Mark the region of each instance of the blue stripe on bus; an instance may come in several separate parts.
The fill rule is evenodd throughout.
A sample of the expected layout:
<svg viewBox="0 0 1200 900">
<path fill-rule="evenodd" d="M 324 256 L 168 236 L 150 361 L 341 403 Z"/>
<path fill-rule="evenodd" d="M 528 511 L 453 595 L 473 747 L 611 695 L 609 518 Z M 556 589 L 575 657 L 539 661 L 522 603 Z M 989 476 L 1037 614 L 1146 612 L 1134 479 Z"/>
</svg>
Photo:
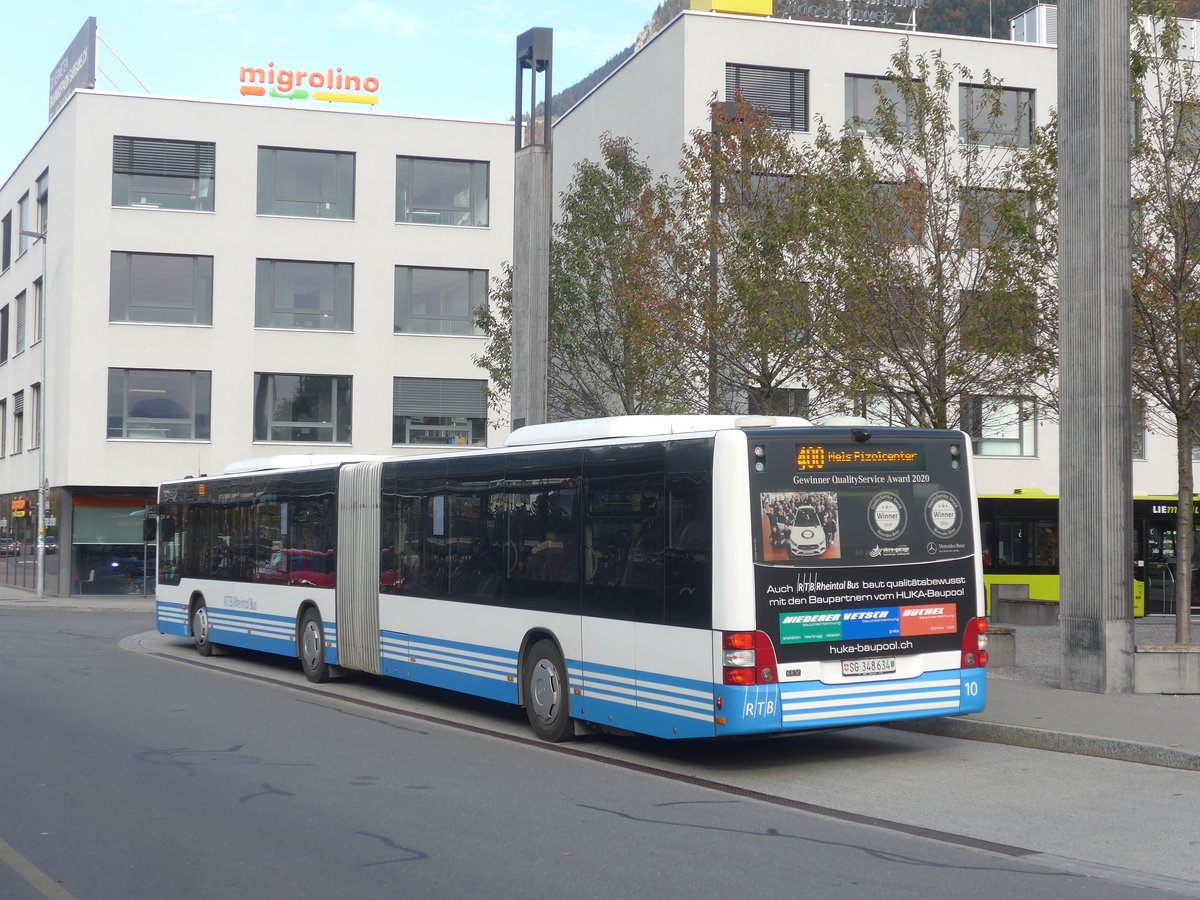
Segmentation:
<svg viewBox="0 0 1200 900">
<path fill-rule="evenodd" d="M 381 648 L 381 671 L 386 675 L 514 704 L 518 703 L 518 654 L 512 651 L 410 634 L 383 631 L 380 636 Z"/>
<path fill-rule="evenodd" d="M 579 662 L 570 664 L 572 687 L 579 690 L 577 715 L 586 720 L 663 737 L 710 736 L 714 733 L 714 687 L 712 682 L 685 678 L 646 671 Z"/>
<path fill-rule="evenodd" d="M 732 686 L 627 668 L 567 660 L 571 714 L 583 720 L 667 738 L 764 733 L 859 725 L 933 716 L 960 715 L 984 710 L 986 694 L 985 669 L 925 673 L 916 679 L 826 685 L 817 681 L 748 686 Z M 381 631 L 381 670 L 384 675 L 514 704 L 519 702 L 519 655 L 515 651 L 418 635 Z M 209 607 L 209 621 L 213 642 L 296 657 L 294 618 Z M 187 611 L 178 604 L 157 603 L 158 629 L 164 634 L 188 635 Z M 337 624 L 324 622 L 327 662 L 337 664 Z"/>
<path fill-rule="evenodd" d="M 209 606 L 208 611 L 210 638 L 214 644 L 233 646 L 291 657 L 297 657 L 295 640 L 297 623 L 294 617 L 271 615 L 248 610 L 227 609 Z M 160 604 L 158 608 L 159 629 L 163 633 L 186 636 L 190 634 L 186 609 L 180 610 L 178 604 Z M 325 661 L 337 665 L 337 634 L 336 623 L 324 621 Z"/>
<path fill-rule="evenodd" d="M 772 731 L 797 731 L 812 728 L 853 726 L 927 717 L 960 715 L 983 710 L 986 692 L 985 669 L 931 672 L 912 679 L 829 685 L 818 682 L 788 683 L 742 687 L 722 686 L 720 690 L 726 723 L 717 730 L 722 734 L 748 734 Z"/>
<path fill-rule="evenodd" d="M 156 616 L 159 633 L 184 637 L 189 636 L 190 630 L 188 620 L 188 607 L 184 604 L 156 601 Z"/>
</svg>

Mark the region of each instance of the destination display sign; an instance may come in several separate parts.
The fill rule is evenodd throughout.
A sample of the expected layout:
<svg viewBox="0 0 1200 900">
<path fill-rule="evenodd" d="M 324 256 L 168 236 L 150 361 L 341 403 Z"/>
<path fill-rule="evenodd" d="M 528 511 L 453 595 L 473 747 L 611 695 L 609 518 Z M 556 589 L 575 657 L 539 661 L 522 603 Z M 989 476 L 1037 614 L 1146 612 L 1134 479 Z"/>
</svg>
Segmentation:
<svg viewBox="0 0 1200 900">
<path fill-rule="evenodd" d="M 893 444 L 879 448 L 853 445 L 797 444 L 795 451 L 796 469 L 803 471 L 856 472 L 886 470 L 895 471 L 923 471 L 926 467 L 923 449 L 919 445 Z"/>
</svg>

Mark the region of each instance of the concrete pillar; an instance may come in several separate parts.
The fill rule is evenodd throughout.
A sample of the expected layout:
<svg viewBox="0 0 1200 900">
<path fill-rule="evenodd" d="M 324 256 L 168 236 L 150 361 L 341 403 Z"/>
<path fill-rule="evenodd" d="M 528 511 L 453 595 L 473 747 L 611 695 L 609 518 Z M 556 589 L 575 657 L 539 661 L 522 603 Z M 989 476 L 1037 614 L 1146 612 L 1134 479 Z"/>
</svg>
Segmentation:
<svg viewBox="0 0 1200 900">
<path fill-rule="evenodd" d="M 513 428 L 547 422 L 548 321 L 552 183 L 551 147 L 542 143 L 524 147 L 516 152 L 514 219 L 511 412 Z"/>
<path fill-rule="evenodd" d="M 1060 532 L 1062 688 L 1103 693 L 1124 693 L 1133 691 L 1130 253 L 1130 171 L 1129 0 L 1061 0 L 1058 21 L 1059 55 L 1058 63 L 1060 204 L 1060 329 L 1061 479 Z"/>
<path fill-rule="evenodd" d="M 511 428 L 546 423 L 548 407 L 548 365 L 549 275 L 553 189 L 552 182 L 553 29 L 534 27 L 518 37 L 516 43 L 514 138 L 515 160 L 513 254 Z M 543 112 L 540 129 L 537 105 L 538 74 L 543 77 Z M 527 115 L 524 108 L 524 73 L 530 72 Z"/>
</svg>

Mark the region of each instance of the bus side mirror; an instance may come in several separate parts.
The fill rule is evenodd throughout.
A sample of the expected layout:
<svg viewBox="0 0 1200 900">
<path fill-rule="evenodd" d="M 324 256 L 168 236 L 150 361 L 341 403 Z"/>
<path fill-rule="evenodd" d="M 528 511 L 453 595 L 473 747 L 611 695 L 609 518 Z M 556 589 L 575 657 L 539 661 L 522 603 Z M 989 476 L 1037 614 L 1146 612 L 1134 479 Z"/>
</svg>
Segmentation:
<svg viewBox="0 0 1200 900">
<path fill-rule="evenodd" d="M 148 543 L 155 542 L 157 535 L 157 519 L 147 516 L 143 521 L 143 542 Z"/>
</svg>

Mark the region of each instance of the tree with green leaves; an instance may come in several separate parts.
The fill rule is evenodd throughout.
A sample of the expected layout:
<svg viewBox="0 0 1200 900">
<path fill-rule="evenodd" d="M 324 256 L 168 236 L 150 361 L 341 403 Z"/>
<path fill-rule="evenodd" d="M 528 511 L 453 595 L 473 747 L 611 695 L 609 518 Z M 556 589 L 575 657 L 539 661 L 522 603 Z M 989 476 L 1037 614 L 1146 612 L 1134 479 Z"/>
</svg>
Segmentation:
<svg viewBox="0 0 1200 900">
<path fill-rule="evenodd" d="M 925 427 L 964 427 L 977 436 L 1013 434 L 1028 424 L 1032 401 L 1052 405 L 1057 342 L 1054 139 L 1050 128 L 1034 129 L 1028 93 L 1006 88 L 986 71 L 978 80 L 964 66 L 946 63 L 937 52 L 912 57 L 906 42 L 893 57 L 887 77 L 855 84 L 857 111 L 837 134 L 823 125 L 803 155 L 796 203 L 807 212 L 806 266 L 821 294 L 836 298 L 838 310 L 827 338 L 832 383 L 842 388 L 852 411 Z"/>
<path fill-rule="evenodd" d="M 1132 376 L 1148 425 L 1157 423 L 1176 435 L 1178 506 L 1176 529 L 1176 641 L 1189 644 L 1194 560 L 1193 531 L 1193 451 L 1200 422 L 1200 74 L 1191 58 L 1181 59 L 1181 31 L 1175 4 L 1167 0 L 1135 0 L 1134 7 L 1132 77 L 1137 127 L 1131 152 L 1133 205 L 1132 304 Z"/>
<path fill-rule="evenodd" d="M 711 104 L 711 128 L 694 130 L 683 152 L 679 177 L 675 180 L 656 255 L 666 268 L 667 293 L 663 312 L 690 370 L 705 387 L 705 409 L 712 413 L 803 414 L 809 412 L 807 391 L 825 368 L 818 333 L 826 327 L 823 298 L 811 292 L 799 245 L 806 233 L 791 199 L 798 156 L 787 132 L 772 128 L 769 112 L 752 107 L 739 95 L 736 100 Z"/>
<path fill-rule="evenodd" d="M 669 207 L 664 186 L 638 158 L 629 140 L 604 134 L 601 141 L 601 162 L 580 161 L 569 188 L 563 194 L 551 246 L 548 395 L 549 419 L 554 420 L 621 415 L 693 411 L 695 387 L 661 312 L 663 291 L 658 281 L 660 269 L 653 257 L 657 243 L 651 236 L 662 231 L 659 219 Z M 508 394 L 511 384 L 511 271 L 494 283 L 488 308 L 478 311 L 476 322 L 489 341 L 475 361 L 490 373 L 493 402 Z"/>
</svg>

